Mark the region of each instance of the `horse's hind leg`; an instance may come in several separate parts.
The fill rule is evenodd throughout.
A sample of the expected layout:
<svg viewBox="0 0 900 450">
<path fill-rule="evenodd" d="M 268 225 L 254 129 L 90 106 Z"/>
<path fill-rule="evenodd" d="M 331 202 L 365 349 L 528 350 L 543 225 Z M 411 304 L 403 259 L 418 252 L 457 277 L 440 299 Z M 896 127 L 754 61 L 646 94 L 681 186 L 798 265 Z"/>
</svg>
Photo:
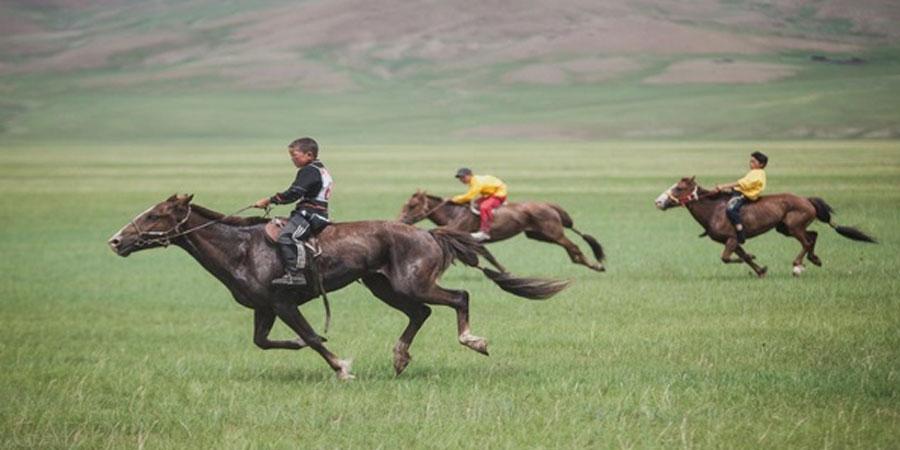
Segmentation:
<svg viewBox="0 0 900 450">
<path fill-rule="evenodd" d="M 818 233 L 815 231 L 806 230 L 806 234 L 809 242 L 810 243 L 810 247 L 806 257 L 812 263 L 817 266 L 821 266 L 822 264 L 821 260 L 815 253 L 815 246 L 817 241 Z"/>
<path fill-rule="evenodd" d="M 526 231 L 526 237 L 543 242 L 554 243 L 563 247 L 573 263 L 583 265 L 593 270 L 600 272 L 606 271 L 603 264 L 599 262 L 595 262 L 588 260 L 575 243 L 574 243 L 565 236 L 560 226 L 554 226 L 553 229 L 534 230 Z"/>
<path fill-rule="evenodd" d="M 254 334 L 253 339 L 255 345 L 264 350 L 269 349 L 287 349 L 296 350 L 304 348 L 307 344 L 300 338 L 288 341 L 276 340 L 269 340 L 268 336 L 273 326 L 276 317 L 275 312 L 269 309 L 254 309 Z"/>
<path fill-rule="evenodd" d="M 807 239 L 807 232 L 801 228 L 797 227 L 790 230 L 792 235 L 801 243 L 802 249 L 793 262 L 793 269 L 792 271 L 793 275 L 798 276 L 805 270 L 802 263 L 804 258 L 812 249 L 812 245 L 809 239 Z"/>
<path fill-rule="evenodd" d="M 274 303 L 274 309 L 277 316 L 295 332 L 310 347 L 320 354 L 334 371 L 339 379 L 344 380 L 352 379 L 354 377 L 349 373 L 350 367 L 350 362 L 342 360 L 325 348 L 323 342 L 315 332 L 312 327 L 299 311 L 296 303 L 284 302 Z"/>
<path fill-rule="evenodd" d="M 463 345 L 484 355 L 488 355 L 487 346 L 487 342 L 484 338 L 473 335 L 470 331 L 468 312 L 469 314 L 469 296 L 466 291 L 458 290 L 448 290 L 434 284 L 428 288 L 424 293 L 415 293 L 415 299 L 429 304 L 446 305 L 455 309 L 457 313 L 458 331 L 458 341 Z"/>
<path fill-rule="evenodd" d="M 387 278 L 380 274 L 372 274 L 361 279 L 375 296 L 390 306 L 406 314 L 409 319 L 409 323 L 396 344 L 393 350 L 394 359 L 393 363 L 397 375 L 401 374 L 409 363 L 411 357 L 408 351 L 416 334 L 432 312 L 428 306 L 411 300 L 407 297 L 395 291 Z"/>
</svg>

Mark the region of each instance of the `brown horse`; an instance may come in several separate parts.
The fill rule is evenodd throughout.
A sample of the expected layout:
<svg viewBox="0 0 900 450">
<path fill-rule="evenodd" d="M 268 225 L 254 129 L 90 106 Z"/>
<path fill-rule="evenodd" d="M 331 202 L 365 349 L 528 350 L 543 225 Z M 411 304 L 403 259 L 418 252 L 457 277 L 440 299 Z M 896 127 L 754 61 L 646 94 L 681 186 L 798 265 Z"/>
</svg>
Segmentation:
<svg viewBox="0 0 900 450">
<path fill-rule="evenodd" d="M 766 195 L 744 207 L 740 210 L 747 238 L 763 234 L 774 228 L 783 235 L 796 238 L 803 248 L 793 262 L 793 273 L 796 277 L 804 271 L 803 260 L 804 256 L 816 266 L 821 266 L 821 259 L 814 253 L 818 233 L 806 229 L 816 218 L 827 223 L 841 235 L 853 240 L 874 243 L 875 239 L 855 228 L 836 225 L 831 219 L 832 208 L 822 199 L 817 197 L 804 198 L 790 193 Z M 713 240 L 726 245 L 721 257 L 724 263 L 746 263 L 752 267 L 757 276 L 764 277 L 768 268 L 761 267 L 754 262 L 755 257 L 744 250 L 738 243 L 734 227 L 727 219 L 725 213 L 726 203 L 732 194 L 705 190 L 696 183 L 695 177 L 682 179 L 659 196 L 654 202 L 661 211 L 676 206 L 685 206 L 697 222 L 706 230 L 701 236 L 707 235 Z M 736 253 L 739 259 L 732 258 L 732 253 Z"/>
<path fill-rule="evenodd" d="M 445 289 L 437 285 L 437 279 L 455 259 L 468 266 L 480 268 L 487 277 L 504 290 L 518 296 L 531 299 L 547 299 L 565 288 L 569 282 L 531 278 L 517 278 L 479 266 L 479 255 L 492 262 L 493 258 L 485 248 L 463 233 L 445 229 L 425 231 L 408 225 L 389 221 L 363 221 L 332 224 L 317 236 L 322 252 L 317 260 L 325 291 L 337 290 L 356 280 L 361 280 L 378 299 L 409 316 L 409 322 L 393 350 L 395 371 L 399 375 L 410 362 L 409 348 L 416 334 L 432 311 L 427 305 L 445 305 L 457 310 L 458 342 L 487 356 L 487 341 L 470 333 L 468 314 L 469 295 L 466 291 Z M 299 349 L 309 346 L 322 356 L 340 379 L 351 379 L 349 362 L 338 358 L 325 347 L 321 338 L 298 310 L 298 306 L 315 298 L 315 293 L 303 287 L 275 287 L 270 282 L 284 272 L 274 244 L 267 240 L 264 229 L 268 219 L 257 217 L 244 218 L 224 215 L 191 203 L 192 196 L 173 196 L 132 219 L 107 242 L 113 251 L 123 257 L 137 251 L 171 244 L 182 248 L 228 288 L 237 302 L 254 310 L 254 343 L 262 349 Z M 268 340 L 268 336 L 277 316 L 299 336 L 299 340 L 279 341 Z"/>
<path fill-rule="evenodd" d="M 527 238 L 559 245 L 565 249 L 573 263 L 580 264 L 597 271 L 606 271 L 602 263 L 605 257 L 602 247 L 596 239 L 574 228 L 573 221 L 567 212 L 559 206 L 551 203 L 538 202 L 508 203 L 496 211 L 494 223 L 489 233 L 492 238 L 486 242 L 496 242 L 510 238 L 524 231 Z M 413 194 L 403 207 L 398 220 L 407 224 L 413 224 L 427 218 L 437 225 L 470 233 L 479 230 L 480 219 L 465 205 L 458 205 L 420 190 Z M 590 261 L 571 240 L 565 236 L 564 229 L 570 229 L 584 239 L 591 248 L 597 261 Z"/>
</svg>

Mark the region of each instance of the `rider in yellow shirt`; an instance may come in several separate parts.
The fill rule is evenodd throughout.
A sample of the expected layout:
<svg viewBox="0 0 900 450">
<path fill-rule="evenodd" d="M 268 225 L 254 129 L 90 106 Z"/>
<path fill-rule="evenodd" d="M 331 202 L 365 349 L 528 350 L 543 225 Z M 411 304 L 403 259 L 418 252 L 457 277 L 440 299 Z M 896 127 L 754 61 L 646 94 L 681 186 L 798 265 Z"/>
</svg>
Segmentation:
<svg viewBox="0 0 900 450">
<path fill-rule="evenodd" d="M 715 189 L 717 191 L 732 189 L 736 192 L 728 202 L 726 209 L 726 215 L 729 221 L 735 226 L 738 241 L 741 245 L 745 242 L 746 238 L 740 216 L 740 208 L 749 201 L 754 201 L 758 200 L 766 185 L 766 174 L 764 170 L 767 164 L 768 159 L 766 155 L 758 151 L 751 154 L 750 163 L 750 171 L 742 178 L 736 182 L 722 185 L 717 185 Z"/>
<path fill-rule="evenodd" d="M 457 171 L 456 177 L 461 182 L 469 186 L 468 192 L 452 197 L 450 201 L 457 204 L 465 204 L 479 196 L 481 197 L 477 200 L 480 212 L 480 230 L 471 236 L 477 240 L 482 241 L 491 239 L 489 234 L 493 221 L 494 210 L 503 204 L 507 198 L 507 186 L 499 179 L 490 175 L 474 175 L 470 169 L 462 168 Z"/>
</svg>

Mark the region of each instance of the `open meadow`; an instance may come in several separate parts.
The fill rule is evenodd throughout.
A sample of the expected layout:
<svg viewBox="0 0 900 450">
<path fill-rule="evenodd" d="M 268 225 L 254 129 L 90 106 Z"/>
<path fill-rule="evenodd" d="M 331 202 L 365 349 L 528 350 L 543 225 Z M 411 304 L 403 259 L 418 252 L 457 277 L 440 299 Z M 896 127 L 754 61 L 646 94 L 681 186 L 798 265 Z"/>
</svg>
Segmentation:
<svg viewBox="0 0 900 450">
<path fill-rule="evenodd" d="M 356 381 L 340 382 L 313 351 L 261 351 L 251 343 L 252 313 L 233 302 L 228 291 L 179 248 L 157 249 L 120 259 L 107 248 L 105 240 L 135 215 L 177 191 L 194 193 L 196 203 L 227 213 L 285 187 L 294 175 L 281 141 L 205 144 L 188 142 L 138 146 L 8 145 L 0 150 L 0 436 L 1 448 L 401 448 L 646 448 L 891 448 L 900 440 L 900 228 L 900 142 L 630 142 L 360 146 L 323 144 L 322 157 L 337 180 L 332 214 L 336 220 L 395 219 L 403 202 L 419 187 L 442 196 L 463 190 L 451 176 L 461 164 L 503 177 L 511 186 L 512 200 L 553 200 L 570 211 L 578 228 L 597 237 L 608 253 L 607 273 L 599 274 L 571 264 L 561 248 L 519 238 L 489 247 L 514 274 L 573 279 L 572 287 L 546 302 L 527 301 L 505 294 L 475 270 L 459 266 L 449 269 L 441 284 L 470 291 L 472 331 L 489 339 L 491 356 L 483 357 L 457 344 L 453 310 L 437 307 L 411 349 L 413 360 L 404 374 L 394 377 L 390 351 L 407 320 L 355 284 L 331 295 L 334 319 L 327 346 L 343 358 L 353 358 Z M 745 173 L 747 154 L 756 148 L 770 154 L 768 193 L 787 191 L 824 197 L 837 211 L 837 223 L 858 226 L 880 239 L 878 246 L 852 242 L 816 222 L 823 266 L 792 278 L 790 264 L 800 245 L 772 232 L 747 245 L 770 270 L 767 279 L 752 278 L 747 267 L 719 263 L 720 245 L 696 237 L 702 230 L 684 210 L 657 211 L 652 200 L 680 177 L 694 175 L 705 186 L 734 180 Z M 317 328 L 323 323 L 320 300 L 301 308 Z M 273 336 L 290 337 L 287 327 L 277 324 Z"/>
</svg>

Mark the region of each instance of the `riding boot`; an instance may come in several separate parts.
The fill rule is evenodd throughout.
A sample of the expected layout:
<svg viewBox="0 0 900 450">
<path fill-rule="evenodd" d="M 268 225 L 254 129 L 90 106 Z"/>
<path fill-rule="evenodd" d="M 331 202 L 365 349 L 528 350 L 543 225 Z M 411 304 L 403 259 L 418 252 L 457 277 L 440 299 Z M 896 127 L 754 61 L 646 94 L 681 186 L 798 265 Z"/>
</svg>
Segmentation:
<svg viewBox="0 0 900 450">
<path fill-rule="evenodd" d="M 471 233 L 471 237 L 476 240 L 476 241 L 481 242 L 488 240 L 490 240 L 490 235 L 487 233 L 483 231 L 477 231 L 479 232 Z"/>
<path fill-rule="evenodd" d="M 302 286 L 308 284 L 303 271 L 305 267 L 305 250 L 302 246 L 303 244 L 290 243 L 292 244 L 284 244 L 279 246 L 279 251 L 285 270 L 285 274 L 281 277 L 273 280 L 271 284 L 280 285 Z"/>
<path fill-rule="evenodd" d="M 295 270 L 286 270 L 285 274 L 281 277 L 273 280 L 271 284 L 278 285 L 305 286 L 307 282 L 306 278 L 302 272 Z"/>
<path fill-rule="evenodd" d="M 744 244 L 746 241 L 746 237 L 744 229 L 742 225 L 737 225 L 736 228 L 736 232 L 737 240 L 739 244 Z"/>
</svg>

